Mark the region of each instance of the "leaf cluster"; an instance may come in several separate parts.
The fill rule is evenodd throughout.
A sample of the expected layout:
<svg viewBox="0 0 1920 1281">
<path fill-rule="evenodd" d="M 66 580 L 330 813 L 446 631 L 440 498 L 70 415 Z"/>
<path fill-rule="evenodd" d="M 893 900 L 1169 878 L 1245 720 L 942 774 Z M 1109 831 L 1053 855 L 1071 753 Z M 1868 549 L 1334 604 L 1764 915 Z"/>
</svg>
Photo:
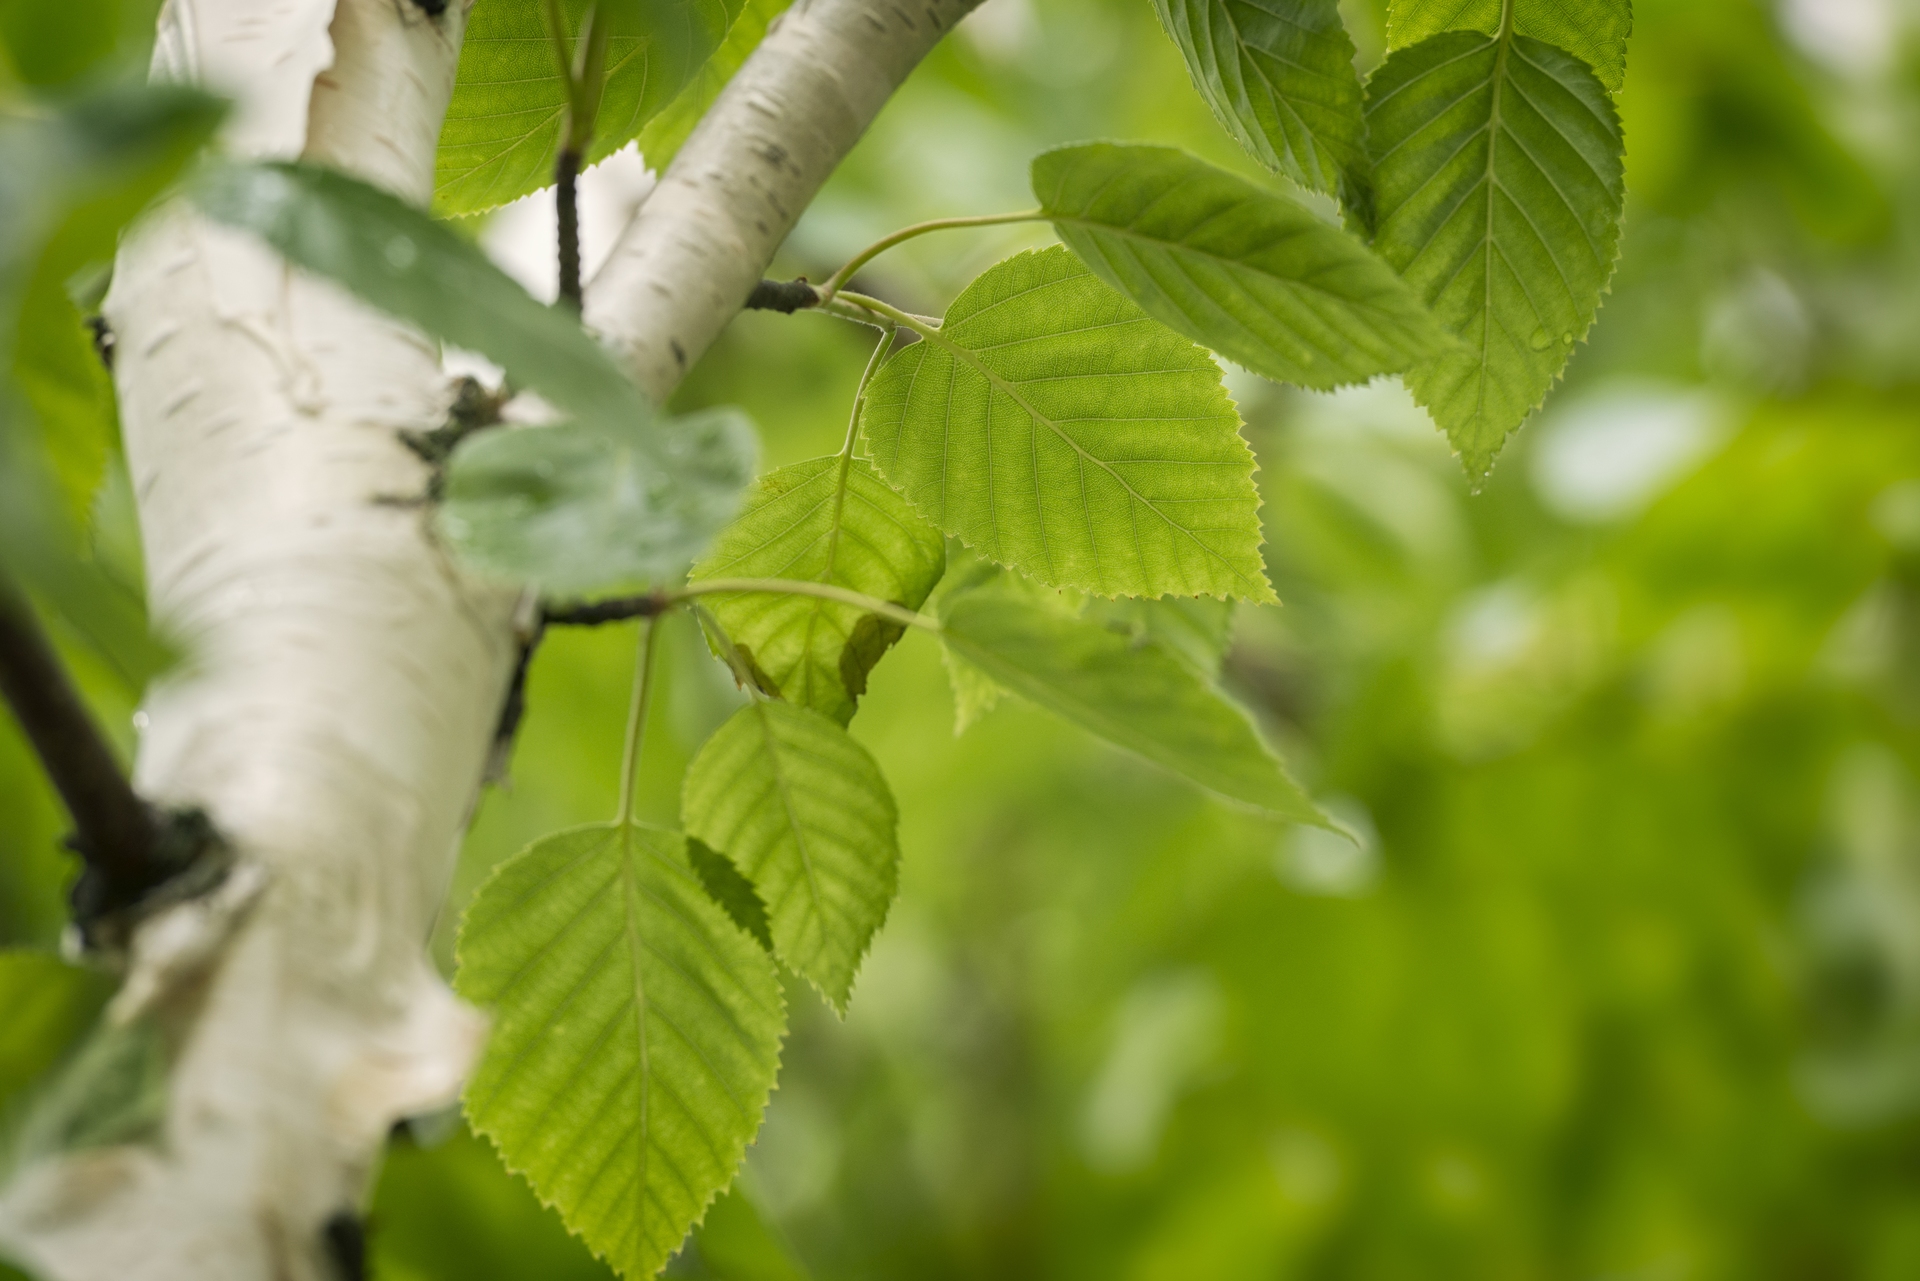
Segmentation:
<svg viewBox="0 0 1920 1281">
<path fill-rule="evenodd" d="M 1340 202 L 1344 226 L 1281 186 L 1247 180 L 1171 148 L 1104 142 L 1058 147 L 1033 161 L 1034 213 L 1054 230 L 1062 243 L 992 265 L 934 320 L 844 288 L 856 265 L 921 228 L 885 240 L 818 289 L 819 310 L 880 330 L 841 451 L 754 477 L 753 430 L 735 411 L 666 419 L 564 311 L 541 307 L 444 223 L 360 182 L 302 165 L 212 166 L 194 181 L 198 206 L 443 341 L 493 358 L 534 412 L 462 438 L 432 494 L 437 531 L 475 569 L 555 595 L 644 586 L 639 613 L 689 606 L 749 697 L 694 757 L 684 781 L 680 832 L 617 820 L 544 838 L 501 866 L 477 897 L 461 932 L 459 988 L 499 1020 L 466 1100 L 470 1118 L 593 1249 L 631 1277 L 655 1274 L 734 1175 L 775 1080 L 786 1021 L 779 967 L 803 976 L 842 1012 L 899 886 L 898 813 L 881 764 L 849 729 L 873 671 L 910 627 L 935 636 L 947 659 L 963 724 L 1011 692 L 1244 808 L 1283 822 L 1331 826 L 1217 680 L 1236 602 L 1275 603 L 1264 559 L 1256 465 L 1215 354 L 1277 382 L 1324 390 L 1401 374 L 1478 478 L 1556 380 L 1592 321 L 1613 267 L 1623 195 L 1621 130 L 1611 96 L 1623 73 L 1627 0 L 1395 3 L 1392 53 L 1364 82 L 1334 0 L 1154 0 L 1204 99 L 1249 156 L 1296 187 Z M 602 156 L 638 137 L 654 163 L 670 155 L 781 9 L 776 0 L 497 0 L 476 6 L 440 151 L 436 207 L 444 215 L 483 211 L 550 182 L 557 155 Z M 637 756 L 651 685 L 643 657 L 628 750 Z"/>
</svg>

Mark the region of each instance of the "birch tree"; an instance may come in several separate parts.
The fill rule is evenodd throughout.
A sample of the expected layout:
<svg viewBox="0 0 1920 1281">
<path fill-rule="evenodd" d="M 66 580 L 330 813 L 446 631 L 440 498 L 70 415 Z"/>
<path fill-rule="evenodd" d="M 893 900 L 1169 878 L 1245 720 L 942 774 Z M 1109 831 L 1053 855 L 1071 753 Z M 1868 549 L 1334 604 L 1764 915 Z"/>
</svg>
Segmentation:
<svg viewBox="0 0 1920 1281">
<path fill-rule="evenodd" d="M 762 279 L 800 214 L 895 90 L 975 0 L 597 0 L 167 0 L 148 88 L 55 100 L 7 124 L 22 169 L 4 282 L 15 349 L 27 352 L 47 313 L 22 306 L 111 255 L 99 316 L 142 530 L 150 614 L 179 657 L 147 690 L 137 765 L 123 781 L 44 639 L 50 613 L 125 649 L 149 644 L 85 592 L 48 479 L 22 443 L 50 413 L 30 389 L 7 406 L 17 500 L 0 587 L 0 683 L 72 812 L 81 856 L 73 951 L 119 981 L 99 1029 L 33 1115 L 0 1202 L 0 1249 L 46 1281 L 355 1277 L 363 1266 L 359 1209 L 391 1126 L 455 1102 L 580 1237 L 628 1277 L 656 1274 L 739 1167 L 778 1074 L 784 967 L 840 1009 L 897 889 L 896 811 L 881 765 L 847 731 L 871 671 L 908 627 L 940 638 L 963 709 L 1023 696 L 1240 806 L 1332 826 L 1214 680 L 1232 604 L 1269 605 L 1254 462 L 1214 352 L 1270 379 L 1317 389 L 1401 374 L 1477 478 L 1548 391 L 1592 322 L 1615 258 L 1623 143 L 1611 96 L 1623 78 L 1627 0 L 1394 3 L 1392 54 L 1363 82 L 1333 0 L 1154 0 L 1201 96 L 1275 182 L 1260 185 L 1167 147 L 1087 142 L 1033 159 L 1034 208 L 903 228 L 819 283 Z M 688 610 L 749 697 L 688 768 L 680 831 L 635 822 L 629 786 L 609 822 L 540 840 L 496 871 L 464 919 L 452 988 L 424 951 L 475 797 L 512 743 L 528 658 L 548 628 L 642 619 L 622 779 L 631 780 L 653 686 L 654 619 Z M 825 311 L 874 335 L 840 453 L 756 476 L 750 424 L 725 410 L 672 419 L 659 408 L 738 310 Z M 935 319 L 863 291 L 862 267 L 906 238 L 1016 220 L 1049 223 L 1063 243 L 992 266 Z M 554 184 L 562 301 L 538 305 L 445 224 Z M 636 139 L 661 177 L 593 279 L 581 281 L 574 185 L 582 169 Z M 478 351 L 503 371 L 495 386 L 449 376 L 446 349 Z"/>
</svg>

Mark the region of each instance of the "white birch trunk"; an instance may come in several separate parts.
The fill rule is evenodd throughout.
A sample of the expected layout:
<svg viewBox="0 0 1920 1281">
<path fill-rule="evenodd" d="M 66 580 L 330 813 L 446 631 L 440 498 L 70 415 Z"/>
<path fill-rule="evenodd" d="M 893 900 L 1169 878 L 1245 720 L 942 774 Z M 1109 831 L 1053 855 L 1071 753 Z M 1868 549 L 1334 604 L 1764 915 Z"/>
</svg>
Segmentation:
<svg viewBox="0 0 1920 1281">
<path fill-rule="evenodd" d="M 137 931 L 130 979 L 110 1016 L 159 1020 L 174 1051 L 161 1141 L 77 1152 L 24 1169 L 0 1198 L 0 1242 L 53 1281 L 334 1281 L 322 1225 L 360 1206 L 391 1124 L 453 1100 L 484 1034 L 484 1021 L 450 994 L 424 949 L 483 770 L 515 650 L 514 596 L 464 577 L 430 536 L 424 513 L 380 500 L 422 492 L 427 473 L 396 433 L 441 425 L 451 398 L 434 345 L 327 284 L 293 271 L 259 243 L 176 206 L 155 217 L 122 248 L 106 313 L 118 336 L 116 373 L 155 617 L 192 642 L 193 662 L 150 693 L 135 784 L 157 802 L 204 806 L 242 862 L 221 895 L 160 914 Z M 907 73 L 975 0 L 801 0 L 748 64 L 648 200 L 593 286 L 591 317 L 650 393 L 663 398 L 737 310 L 802 209 Z M 206 83 L 237 102 L 223 141 L 230 154 L 323 161 L 424 204 L 465 20 L 461 3 L 432 19 L 410 0 L 168 0 L 156 56 L 157 75 Z"/>
<path fill-rule="evenodd" d="M 264 889 L 228 939 L 220 917 L 180 910 L 140 931 L 125 1016 L 145 993 L 178 1041 L 161 1144 L 101 1148 L 25 1172 L 4 1203 L 4 1231 L 52 1281 L 333 1280 L 321 1225 L 360 1203 L 382 1140 L 397 1117 L 451 1102 L 483 1034 L 483 1021 L 452 997 L 423 950 L 477 786 L 514 652 L 511 596 L 464 580 L 429 537 L 423 514 L 378 499 L 421 492 L 427 474 L 395 432 L 441 425 L 450 399 L 435 346 L 323 282 L 291 271 L 262 244 L 175 206 L 150 222 L 122 250 L 106 312 L 118 336 L 117 378 L 128 457 L 139 502 L 153 614 L 192 643 L 190 668 L 150 693 L 135 786 L 159 802 L 203 805 Z M 456 4 L 440 21 L 389 0 L 248 0 L 172 0 L 163 15 L 157 73 L 207 83 L 236 100 L 226 148 L 245 156 L 317 158 L 422 202 L 430 195 L 435 143 L 452 84 L 464 14 Z"/>
</svg>

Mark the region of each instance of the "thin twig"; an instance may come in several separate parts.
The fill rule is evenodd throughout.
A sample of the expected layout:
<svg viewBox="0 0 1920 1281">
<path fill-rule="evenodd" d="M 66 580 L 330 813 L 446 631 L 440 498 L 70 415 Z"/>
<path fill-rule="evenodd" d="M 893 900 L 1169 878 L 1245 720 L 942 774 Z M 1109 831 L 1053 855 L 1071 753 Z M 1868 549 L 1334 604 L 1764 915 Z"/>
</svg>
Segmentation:
<svg viewBox="0 0 1920 1281">
<path fill-rule="evenodd" d="M 657 590 L 648 594 L 613 598 L 597 601 L 548 604 L 542 610 L 542 626 L 595 626 L 638 618 L 654 617 L 674 607 L 677 601 L 663 590 Z"/>
</svg>

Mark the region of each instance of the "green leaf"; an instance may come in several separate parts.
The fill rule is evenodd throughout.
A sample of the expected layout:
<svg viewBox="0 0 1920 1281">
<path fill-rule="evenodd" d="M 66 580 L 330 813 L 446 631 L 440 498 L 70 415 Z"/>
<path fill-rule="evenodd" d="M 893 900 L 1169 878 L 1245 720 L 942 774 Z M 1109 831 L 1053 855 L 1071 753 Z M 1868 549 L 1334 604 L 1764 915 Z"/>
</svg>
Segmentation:
<svg viewBox="0 0 1920 1281">
<path fill-rule="evenodd" d="M 1268 191 L 1173 148 L 1095 143 L 1044 152 L 1032 164 L 1033 188 L 1062 238 L 1095 272 L 1161 322 L 1269 379 L 1327 390 L 1405 368 L 1444 345 L 1441 334 L 1415 294 L 1363 244 L 1287 197 Z"/>
<path fill-rule="evenodd" d="M 456 84 L 440 139 L 436 165 L 436 209 L 447 214 L 473 213 L 497 206 L 551 184 L 569 100 L 547 29 L 544 0 L 487 0 L 474 8 L 462 47 Z M 745 0 L 642 0 L 611 9 L 604 88 L 587 159 L 590 163 L 624 146 L 679 95 L 726 37 Z M 592 0 L 562 0 L 569 34 L 576 36 Z"/>
<path fill-rule="evenodd" d="M 295 264 L 334 279 L 377 307 L 412 322 L 442 340 L 479 353 L 499 364 L 516 385 L 533 389 L 583 423 L 608 427 L 646 424 L 652 416 L 647 400 L 605 353 L 580 328 L 577 318 L 537 302 L 471 243 L 393 195 L 330 170 L 292 164 L 214 167 L 195 184 L 194 199 L 212 218 L 258 234 Z"/>
<path fill-rule="evenodd" d="M 95 350 L 85 321 L 50 270 L 36 271 L 21 304 L 21 320 L 14 353 L 13 380 L 36 418 L 70 523 L 77 529 L 86 528 L 117 432 L 116 408 L 112 380 Z"/>
<path fill-rule="evenodd" d="M 691 579 L 730 577 L 798 579 L 835 584 L 916 611 L 945 571 L 945 540 L 860 458 L 845 463 L 836 455 L 786 466 L 761 478 L 742 511 L 692 573 Z M 804 596 L 756 593 L 708 598 L 711 609 L 750 666 L 763 677 L 762 691 L 812 709 L 844 725 L 849 721 L 872 668 L 901 634 L 901 626 L 848 605 Z"/>
<path fill-rule="evenodd" d="M 1340 16 L 1338 0 L 1153 0 L 1162 24 L 1185 58 L 1193 83 L 1223 126 L 1257 161 L 1313 190 L 1337 196 L 1350 205 L 1365 205 L 1367 184 L 1363 91 L 1354 63 L 1356 50 Z"/>
<path fill-rule="evenodd" d="M 771 24 L 789 7 L 793 0 L 745 0 L 725 39 L 671 103 L 654 117 L 638 135 L 638 147 L 649 169 L 662 173 L 735 73 L 759 45 Z"/>
<path fill-rule="evenodd" d="M 697 1236 L 700 1261 L 717 1281 L 808 1281 L 809 1275 L 774 1227 L 770 1226 L 741 1188 L 737 1187 L 715 1202 Z"/>
<path fill-rule="evenodd" d="M 444 537 L 475 567 L 509 578 L 534 582 L 551 592 L 579 592 L 677 577 L 738 510 L 742 490 L 754 472 L 757 448 L 753 427 L 739 410 L 718 407 L 655 426 L 646 423 L 611 432 L 570 425 L 486 431 L 467 438 L 451 457 L 437 523 Z"/>
<path fill-rule="evenodd" d="M 877 467 L 927 518 L 995 560 L 1055 586 L 1077 586 L 1103 594 L 1205 594 L 1273 600 L 1262 562 L 1254 465 L 1217 367 L 1204 351 L 1165 329 L 1098 279 L 1064 247 L 1018 254 L 986 271 L 955 300 L 938 332 L 896 354 L 870 384 L 861 421 Z"/>
<path fill-rule="evenodd" d="M 1616 258 L 1624 191 L 1622 133 L 1615 108 L 1591 70 L 1572 55 L 1528 37 L 1457 32 L 1393 53 L 1368 85 L 1378 219 L 1376 247 L 1426 299 L 1461 344 L 1411 369 L 1407 383 L 1446 432 L 1471 476 L 1485 475 L 1506 437 L 1540 404 L 1590 327 Z"/>
<path fill-rule="evenodd" d="M 1513 0 L 1514 31 L 1570 52 L 1590 66 L 1607 89 L 1617 92 L 1624 83 L 1628 39 L 1633 26 L 1632 0 Z M 1388 43 L 1392 49 L 1407 47 L 1449 30 L 1472 30 L 1495 36 L 1501 28 L 1502 0 L 1391 0 L 1388 17 Z"/>
<path fill-rule="evenodd" d="M 628 1278 L 652 1278 L 737 1169 L 763 1115 L 776 1073 L 785 1015 L 777 976 L 768 955 L 709 900 L 688 864 L 681 835 L 644 826 L 595 825 L 541 839 L 494 871 L 468 910 L 459 936 L 457 988 L 465 997 L 494 1011 L 495 1029 L 465 1096 L 469 1117 L 578 1236 Z"/>
<path fill-rule="evenodd" d="M 0 1037 L 0 1113 L 4 1113 L 79 1043 L 111 995 L 112 985 L 103 975 L 65 964 L 53 955 L 21 951 L 0 952 L 0 1027 L 6 1030 Z"/>
<path fill-rule="evenodd" d="M 1082 615 L 1127 637 L 1136 646 L 1156 644 L 1211 682 L 1217 676 L 1230 643 L 1235 607 L 1234 602 L 1170 597 L 1158 599 L 1089 600 Z"/>
<path fill-rule="evenodd" d="M 836 1008 L 843 1011 L 860 961 L 894 898 L 897 882 L 897 816 L 892 796 L 872 756 L 839 726 L 810 710 L 757 698 L 717 730 L 688 767 L 682 811 L 688 832 L 730 859 L 757 889 L 766 909 L 777 956 L 817 986 Z"/>
<path fill-rule="evenodd" d="M 1222 796 L 1296 821 L 1320 824 L 1327 821 L 1263 743 L 1245 713 L 1226 700 L 1185 663 L 1157 645 L 1135 645 L 1127 636 L 1004 592 L 982 589 L 941 598 L 942 641 L 1005 688 Z"/>
<path fill-rule="evenodd" d="M 56 5 L 42 0 L 0 0 L 0 45 L 22 81 L 35 87 L 67 84 L 111 56 L 123 32 L 122 12 L 125 6 L 117 0 L 70 0 Z"/>
<path fill-rule="evenodd" d="M 62 285 L 79 269 L 111 259 L 120 233 L 177 175 L 212 134 L 222 115 L 222 105 L 202 93 L 171 86 L 144 88 L 113 86 L 67 100 L 59 112 L 0 120 L 0 314 L 0 369 L 12 370 L 16 386 L 0 391 L 0 567 L 16 576 L 137 688 L 174 658 L 168 647 L 150 636 L 141 602 L 88 556 L 87 518 L 112 430 L 110 391 Z"/>
</svg>

